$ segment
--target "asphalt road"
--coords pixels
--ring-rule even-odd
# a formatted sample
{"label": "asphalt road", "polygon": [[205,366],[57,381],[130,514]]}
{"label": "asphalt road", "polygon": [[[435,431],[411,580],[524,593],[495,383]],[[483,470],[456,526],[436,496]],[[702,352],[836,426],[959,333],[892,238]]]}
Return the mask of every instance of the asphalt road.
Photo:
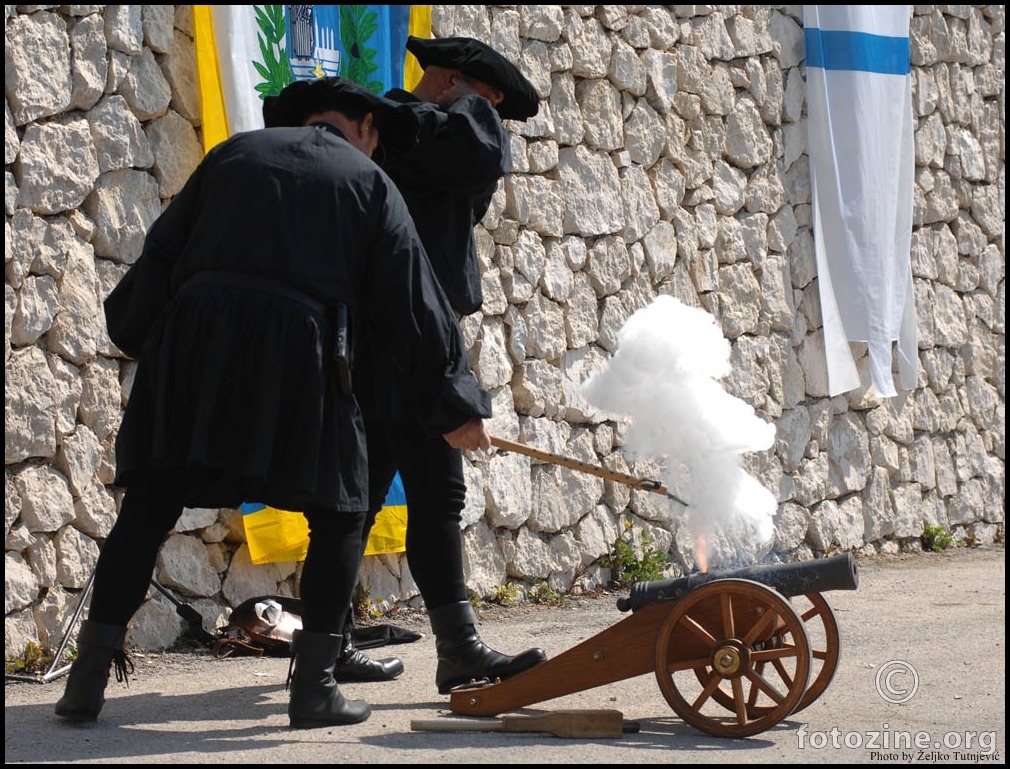
{"label": "asphalt road", "polygon": [[[786,684],[786,690],[808,696],[824,668],[816,653],[836,648],[841,654],[822,693],[750,737],[715,736],[686,722],[672,706],[653,671],[515,708],[509,716],[536,715],[570,709],[617,709],[637,731],[606,738],[572,738],[534,733],[412,731],[412,720],[461,718],[434,686],[434,639],[429,635],[414,643],[372,650],[373,656],[401,655],[407,670],[396,682],[343,685],[344,693],[372,703],[372,717],[360,725],[296,731],[287,726],[286,659],[241,657],[217,661],[201,647],[139,657],[128,688],[112,680],[99,723],[73,727],[52,715],[65,678],[47,682],[5,682],[5,763],[219,764],[382,763],[504,764],[1005,763],[1005,551],[1002,545],[858,559],[859,589],[822,593],[837,624],[837,642],[824,641],[819,631],[827,625],[814,619],[801,626],[815,655],[807,685]],[[586,641],[612,638],[640,621],[616,608],[617,593],[594,598],[569,599],[560,607],[532,606],[482,609],[481,635],[492,646],[508,653],[539,645],[554,659]],[[590,675],[573,668],[555,669],[548,660],[535,682],[547,692],[568,691],[573,676]],[[427,632],[423,613],[397,614],[395,623]],[[468,717],[482,724],[495,723],[490,717]]]}

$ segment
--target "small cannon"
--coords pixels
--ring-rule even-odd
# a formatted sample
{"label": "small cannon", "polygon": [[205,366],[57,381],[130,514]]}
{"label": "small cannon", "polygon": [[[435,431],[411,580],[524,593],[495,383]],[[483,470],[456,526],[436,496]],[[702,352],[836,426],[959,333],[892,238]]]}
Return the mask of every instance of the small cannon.
{"label": "small cannon", "polygon": [[619,610],[633,613],[608,629],[506,681],[457,687],[450,694],[450,709],[457,714],[492,716],[536,703],[652,672],[667,702],[681,718],[703,732],[720,737],[747,737],[760,733],[811,704],[824,692],[834,675],[840,655],[838,627],[833,612],[820,593],[832,590],[854,590],[859,586],[856,564],[851,553],[806,562],[754,567],[723,573],[692,574],[678,579],[634,583],[628,598],[617,601]]}
{"label": "small cannon", "polygon": [[858,575],[855,562],[850,553],[826,559],[766,566],[755,566],[723,573],[696,573],[677,579],[637,582],[632,585],[628,599],[618,599],[617,606],[622,611],[637,610],[654,601],[678,600],[704,584],[720,579],[746,579],[774,588],[782,595],[789,598],[812,593],[819,593],[834,590],[855,590],[858,586]]}

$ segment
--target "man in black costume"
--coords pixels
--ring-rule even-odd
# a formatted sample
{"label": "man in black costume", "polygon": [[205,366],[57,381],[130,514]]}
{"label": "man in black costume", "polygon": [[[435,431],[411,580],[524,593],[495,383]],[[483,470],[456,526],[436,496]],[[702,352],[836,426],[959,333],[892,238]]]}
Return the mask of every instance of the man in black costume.
{"label": "man in black costume", "polygon": [[[465,37],[430,39],[410,37],[406,48],[416,56],[425,73],[412,92],[393,88],[386,97],[411,109],[420,122],[419,144],[407,150],[388,148],[380,162],[404,196],[440,285],[459,317],[476,312],[482,304],[481,278],[473,228],[484,217],[500,179],[512,168],[509,142],[503,119],[527,120],[538,112],[539,99],[532,85],[511,62],[481,41]],[[466,591],[460,526],[466,491],[462,452],[426,432],[397,383],[395,369],[381,351],[365,346],[361,367],[370,378],[363,406],[368,440],[370,513],[362,545],[398,470],[403,481],[407,510],[406,552],[409,569],[423,598],[437,645],[436,687],[441,694],[472,680],[505,680],[547,659],[544,650],[533,648],[511,657],[485,646],[476,629],[477,618]],[[391,680],[404,669],[399,658],[371,659],[348,643],[334,673],[340,681]],[[351,614],[344,635],[350,640]]]}
{"label": "man in black costume", "polygon": [[78,636],[78,653],[55,713],[68,721],[96,721],[113,664],[120,680],[132,668],[123,648],[128,624],[147,594],[159,549],[185,507],[234,507],[251,498],[282,509],[303,510],[309,523],[310,542],[301,579],[302,628],[293,639],[289,716],[291,727],[306,728],[362,722],[371,712],[366,701],[344,699],[332,673],[343,648],[342,628],[360,564],[362,531],[368,508],[366,441],[359,405],[354,394],[348,342],[352,334],[383,351],[411,394],[412,412],[430,435],[458,449],[489,449],[490,400],[468,367],[462,334],[430,266],[403,199],[387,175],[369,158],[381,140],[384,149],[403,151],[416,142],[417,120],[408,110],[339,77],[296,82],[264,102],[266,129],[238,134],[212,149],[149,231],[141,255],[104,303],[110,338],[126,354],[138,360],[136,375],[116,443],[116,484],[126,488],[120,513],[98,559],[89,614]]}

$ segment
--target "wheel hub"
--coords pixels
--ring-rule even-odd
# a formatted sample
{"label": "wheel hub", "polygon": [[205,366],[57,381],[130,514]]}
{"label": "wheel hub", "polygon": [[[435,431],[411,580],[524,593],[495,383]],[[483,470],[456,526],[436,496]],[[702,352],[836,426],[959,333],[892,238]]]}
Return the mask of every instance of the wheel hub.
{"label": "wheel hub", "polygon": [[749,650],[738,639],[729,639],[715,646],[711,655],[711,666],[718,674],[726,678],[740,677],[749,666]]}

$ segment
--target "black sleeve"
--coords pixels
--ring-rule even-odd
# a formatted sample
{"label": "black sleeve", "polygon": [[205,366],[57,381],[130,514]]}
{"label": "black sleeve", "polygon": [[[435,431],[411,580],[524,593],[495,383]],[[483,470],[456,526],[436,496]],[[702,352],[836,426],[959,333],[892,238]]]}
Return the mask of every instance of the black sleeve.
{"label": "black sleeve", "polygon": [[148,231],[140,257],[129,269],[103,303],[110,340],[125,354],[134,358],[138,357],[150,331],[168,303],[171,295],[171,275],[173,267],[188,240],[192,225],[194,208],[197,203],[205,159]]}
{"label": "black sleeve", "polygon": [[396,162],[396,177],[398,181],[446,190],[455,194],[478,195],[494,184],[511,169],[511,157],[505,128],[495,109],[487,99],[477,96],[468,96],[460,99],[446,110],[429,104],[424,104],[414,108],[420,122],[419,143],[409,154]]}
{"label": "black sleeve", "polygon": [[391,181],[383,175],[386,182],[381,208],[378,240],[372,257],[368,293],[369,343],[389,357],[400,386],[404,387],[412,414],[424,428],[433,434],[443,434],[457,428],[472,417],[488,418],[491,414],[491,396],[480,387],[468,363],[463,337],[454,313],[435,276],[402,198]]}

